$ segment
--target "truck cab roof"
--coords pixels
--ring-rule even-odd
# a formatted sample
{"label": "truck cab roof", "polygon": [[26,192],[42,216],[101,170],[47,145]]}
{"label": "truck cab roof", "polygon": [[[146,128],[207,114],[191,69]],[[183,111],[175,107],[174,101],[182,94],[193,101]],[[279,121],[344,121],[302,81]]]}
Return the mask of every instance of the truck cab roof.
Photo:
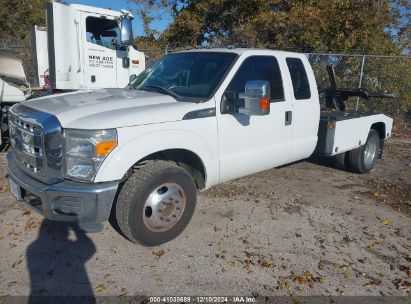
{"label": "truck cab roof", "polygon": [[89,6],[78,4],[68,4],[68,6],[76,10],[85,12],[90,13],[94,13],[109,16],[116,17],[120,17],[121,15],[121,13],[122,12],[109,9],[105,9],[96,7]]}
{"label": "truck cab roof", "polygon": [[247,54],[260,55],[287,55],[295,57],[305,56],[305,54],[293,52],[289,52],[280,50],[262,49],[254,48],[232,48],[226,47],[228,48],[208,48],[190,49],[179,52],[218,52],[231,53],[235,53],[239,55]]}

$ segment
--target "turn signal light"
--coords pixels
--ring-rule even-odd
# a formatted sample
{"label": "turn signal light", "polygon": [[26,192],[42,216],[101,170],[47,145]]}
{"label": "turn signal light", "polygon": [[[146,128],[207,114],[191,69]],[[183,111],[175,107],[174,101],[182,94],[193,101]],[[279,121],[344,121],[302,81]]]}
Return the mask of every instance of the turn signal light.
{"label": "turn signal light", "polygon": [[269,99],[265,97],[266,98],[261,98],[260,101],[260,110],[269,110],[270,108],[270,103]]}
{"label": "turn signal light", "polygon": [[139,64],[139,60],[132,60],[132,63],[135,64]]}
{"label": "turn signal light", "polygon": [[117,143],[116,141],[108,141],[104,142],[101,142],[96,144],[96,156],[99,157],[104,156],[108,154],[116,147]]}

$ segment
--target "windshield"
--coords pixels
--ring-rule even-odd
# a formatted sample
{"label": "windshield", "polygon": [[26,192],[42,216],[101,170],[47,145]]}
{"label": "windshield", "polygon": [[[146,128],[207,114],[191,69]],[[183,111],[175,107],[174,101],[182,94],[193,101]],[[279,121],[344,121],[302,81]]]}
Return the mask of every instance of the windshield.
{"label": "windshield", "polygon": [[196,101],[209,99],[232,64],[237,56],[235,53],[212,52],[189,52],[185,53],[176,53],[165,56],[158,61],[139,75],[131,85],[136,89],[141,90],[154,91],[172,96],[179,100],[191,100]]}

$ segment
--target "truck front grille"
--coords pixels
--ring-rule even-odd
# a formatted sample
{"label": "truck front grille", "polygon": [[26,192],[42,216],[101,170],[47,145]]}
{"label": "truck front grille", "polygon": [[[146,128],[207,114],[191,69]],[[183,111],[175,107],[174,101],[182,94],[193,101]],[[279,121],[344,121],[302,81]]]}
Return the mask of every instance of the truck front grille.
{"label": "truck front grille", "polygon": [[10,138],[11,144],[20,161],[23,165],[25,167],[32,172],[37,174],[39,170],[42,170],[44,166],[44,148],[41,127],[22,120],[10,114],[9,118]]}
{"label": "truck front grille", "polygon": [[52,115],[29,108],[19,104],[9,109],[9,117],[10,139],[16,162],[23,171],[41,181],[48,183],[53,183],[62,178],[61,163],[61,128],[57,119]]}

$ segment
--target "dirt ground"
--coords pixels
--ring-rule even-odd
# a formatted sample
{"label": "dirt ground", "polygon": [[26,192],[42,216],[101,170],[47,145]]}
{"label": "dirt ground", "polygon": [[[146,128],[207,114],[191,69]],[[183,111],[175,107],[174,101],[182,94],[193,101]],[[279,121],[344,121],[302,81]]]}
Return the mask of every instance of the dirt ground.
{"label": "dirt ground", "polygon": [[[151,248],[129,243],[108,224],[101,233],[87,235],[73,227],[45,221],[12,198],[5,180],[0,195],[0,301],[14,295],[108,295],[112,296],[141,295],[257,295],[261,296],[276,295],[348,295],[377,296],[382,295],[411,296],[411,130],[407,129],[402,135],[395,134],[387,143],[384,155],[370,174],[360,175],[338,170],[325,161],[309,160],[270,170],[215,187],[200,194],[194,217],[186,230],[177,239],[158,247]],[[1,176],[6,177],[4,153],[1,157]]]}

